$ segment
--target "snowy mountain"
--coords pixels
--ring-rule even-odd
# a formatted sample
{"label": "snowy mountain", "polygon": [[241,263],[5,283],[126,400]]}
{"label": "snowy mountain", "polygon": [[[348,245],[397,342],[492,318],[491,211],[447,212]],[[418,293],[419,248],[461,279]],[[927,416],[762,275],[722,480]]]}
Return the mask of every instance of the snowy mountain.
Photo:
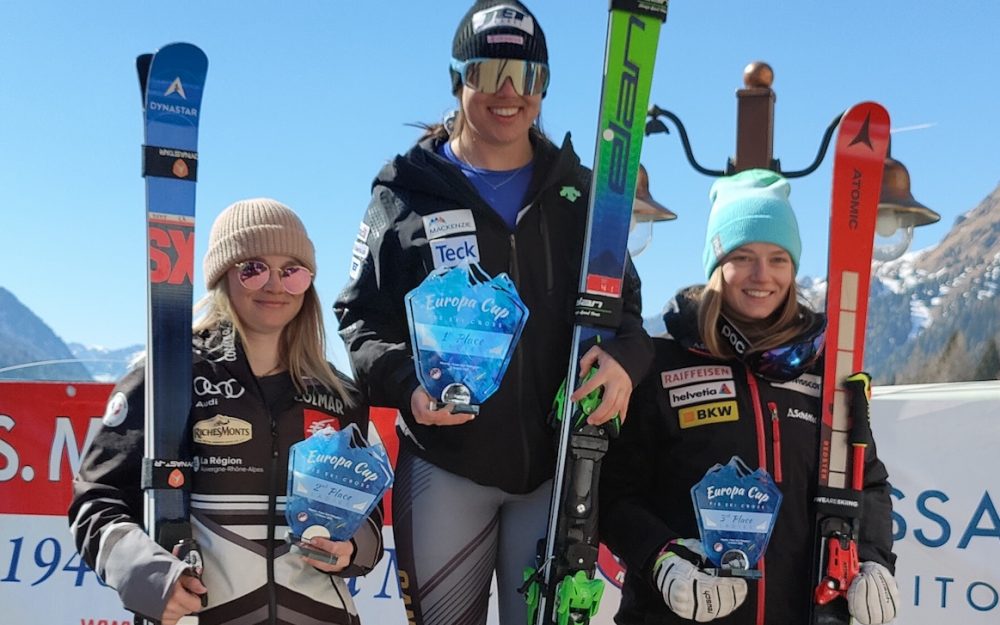
{"label": "snowy mountain", "polygon": [[119,349],[110,349],[99,347],[89,347],[76,343],[67,344],[50,329],[47,324],[30,310],[9,291],[0,286],[0,380],[114,381],[121,377],[144,349],[141,344]]}
{"label": "snowy mountain", "polygon": [[0,380],[92,380],[88,370],[77,361],[67,346],[49,327],[9,291],[0,286]]}
{"label": "snowy mountain", "polygon": [[937,246],[906,255],[897,260],[875,265],[870,307],[866,364],[882,383],[904,383],[996,379],[1000,365],[997,344],[1000,334],[1000,186],[975,208],[959,217],[952,229]]}
{"label": "snowy mountain", "polygon": [[71,343],[67,346],[73,354],[89,371],[95,380],[105,382],[114,382],[121,378],[136,361],[144,354],[145,345],[135,345],[118,349],[111,349],[103,347],[90,347],[77,343]]}
{"label": "snowy mountain", "polygon": [[[872,373],[877,384],[901,384],[993,379],[1000,378],[1000,227],[1000,190],[1000,185],[976,207],[958,218],[950,232],[935,246],[906,254],[898,260],[874,264],[869,307],[865,367]],[[800,276],[799,287],[803,297],[818,311],[824,308],[826,280]],[[657,317],[644,320],[647,330],[653,335],[663,332],[663,322]]]}

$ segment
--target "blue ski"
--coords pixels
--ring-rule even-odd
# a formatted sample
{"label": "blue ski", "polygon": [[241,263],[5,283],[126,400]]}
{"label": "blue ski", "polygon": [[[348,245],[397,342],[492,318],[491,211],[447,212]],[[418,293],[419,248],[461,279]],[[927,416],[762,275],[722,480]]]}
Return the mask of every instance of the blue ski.
{"label": "blue ski", "polygon": [[201,556],[192,538],[187,502],[193,461],[183,453],[192,393],[192,358],[191,343],[194,253],[195,183],[197,176],[197,140],[202,95],[207,69],[207,58],[199,48],[187,43],[174,43],[136,59],[143,104],[145,138],[141,170],[146,182],[147,233],[148,237],[147,340],[145,395],[145,454],[142,473],[146,532],[165,548],[190,564],[192,574],[201,574]]}

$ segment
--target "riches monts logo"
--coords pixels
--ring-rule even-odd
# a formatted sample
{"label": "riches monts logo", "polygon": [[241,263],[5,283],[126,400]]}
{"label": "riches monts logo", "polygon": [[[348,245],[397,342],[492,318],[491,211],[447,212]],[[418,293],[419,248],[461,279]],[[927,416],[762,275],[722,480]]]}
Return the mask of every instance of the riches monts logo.
{"label": "riches monts logo", "polygon": [[196,443],[207,445],[235,445],[249,441],[252,437],[252,425],[245,420],[225,415],[218,414],[210,419],[203,420],[196,423],[193,428],[193,438]]}

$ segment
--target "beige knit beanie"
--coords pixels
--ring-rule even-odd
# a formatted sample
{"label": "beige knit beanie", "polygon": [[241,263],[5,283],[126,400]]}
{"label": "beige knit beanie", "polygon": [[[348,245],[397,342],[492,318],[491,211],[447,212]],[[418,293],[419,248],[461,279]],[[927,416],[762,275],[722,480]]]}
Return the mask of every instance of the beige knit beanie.
{"label": "beige knit beanie", "polygon": [[235,202],[224,210],[216,219],[210,233],[209,248],[204,260],[205,285],[210,290],[230,267],[243,260],[266,255],[286,255],[294,258],[315,274],[316,265],[314,248],[301,221],[289,207],[269,198],[255,198]]}

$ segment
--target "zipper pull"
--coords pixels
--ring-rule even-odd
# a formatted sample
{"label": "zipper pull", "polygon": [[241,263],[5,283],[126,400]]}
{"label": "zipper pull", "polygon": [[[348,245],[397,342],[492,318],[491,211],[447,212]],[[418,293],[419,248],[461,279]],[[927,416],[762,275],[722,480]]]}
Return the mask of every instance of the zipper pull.
{"label": "zipper pull", "polygon": [[776,402],[771,401],[767,403],[771,418],[772,432],[773,458],[774,478],[776,483],[782,483],[781,458],[780,429],[780,422]]}

